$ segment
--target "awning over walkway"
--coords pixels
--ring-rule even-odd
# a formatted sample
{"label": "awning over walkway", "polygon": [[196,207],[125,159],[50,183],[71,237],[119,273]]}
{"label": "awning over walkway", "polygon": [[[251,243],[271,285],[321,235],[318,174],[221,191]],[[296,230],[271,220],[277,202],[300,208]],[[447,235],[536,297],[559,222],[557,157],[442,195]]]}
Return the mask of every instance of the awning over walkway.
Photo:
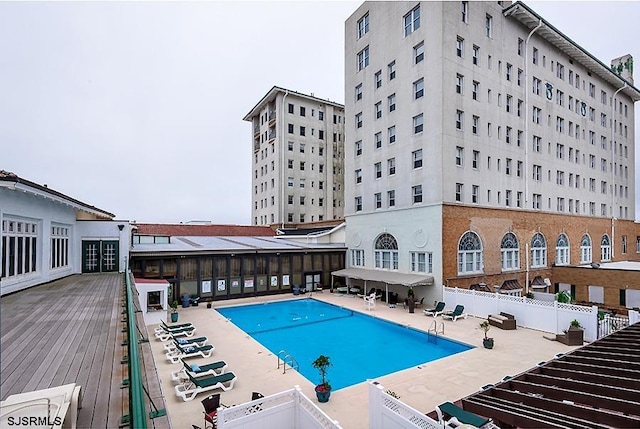
{"label": "awning over walkway", "polygon": [[431,275],[409,274],[390,271],[356,268],[348,268],[331,272],[332,276],[337,276],[358,279],[368,281],[376,281],[388,284],[398,284],[410,287],[424,285],[434,285],[434,277]]}

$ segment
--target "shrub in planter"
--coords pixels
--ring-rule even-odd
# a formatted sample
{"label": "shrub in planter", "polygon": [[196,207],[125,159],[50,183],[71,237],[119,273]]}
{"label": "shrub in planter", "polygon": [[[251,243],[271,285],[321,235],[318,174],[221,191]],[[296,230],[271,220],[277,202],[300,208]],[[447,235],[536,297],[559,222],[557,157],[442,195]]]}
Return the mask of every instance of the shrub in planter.
{"label": "shrub in planter", "polygon": [[479,326],[484,332],[483,346],[488,349],[492,349],[494,345],[494,339],[490,337],[487,336],[488,331],[490,330],[491,326],[487,320],[486,320],[482,322],[481,322]]}

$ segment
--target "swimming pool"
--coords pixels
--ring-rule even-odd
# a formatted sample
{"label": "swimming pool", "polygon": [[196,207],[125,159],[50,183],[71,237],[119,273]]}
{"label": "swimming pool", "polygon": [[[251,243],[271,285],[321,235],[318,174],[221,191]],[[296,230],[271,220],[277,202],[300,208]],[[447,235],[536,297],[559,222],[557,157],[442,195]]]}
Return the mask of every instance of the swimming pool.
{"label": "swimming pool", "polygon": [[439,337],[437,343],[429,342],[427,333],[330,304],[308,298],[307,299],[275,302],[224,308],[216,310],[260,343],[275,355],[283,349],[299,363],[299,372],[314,384],[320,382],[318,372],[310,363],[321,354],[329,356],[333,364],[328,370],[328,378],[334,390],[349,386],[468,350],[474,347]]}

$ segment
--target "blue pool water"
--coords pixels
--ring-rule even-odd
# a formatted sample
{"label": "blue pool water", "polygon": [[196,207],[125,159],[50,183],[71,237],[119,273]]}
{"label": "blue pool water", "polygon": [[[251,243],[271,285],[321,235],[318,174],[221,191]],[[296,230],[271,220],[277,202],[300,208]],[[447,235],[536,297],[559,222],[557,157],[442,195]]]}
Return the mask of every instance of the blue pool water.
{"label": "blue pool water", "polygon": [[321,354],[329,356],[333,365],[328,370],[328,380],[335,390],[465,351],[473,347],[454,341],[438,338],[437,343],[429,342],[426,333],[400,325],[312,299],[303,299],[217,309],[222,315],[263,345],[275,355],[283,349],[299,362],[299,372],[314,384],[320,383],[318,370],[310,364]]}

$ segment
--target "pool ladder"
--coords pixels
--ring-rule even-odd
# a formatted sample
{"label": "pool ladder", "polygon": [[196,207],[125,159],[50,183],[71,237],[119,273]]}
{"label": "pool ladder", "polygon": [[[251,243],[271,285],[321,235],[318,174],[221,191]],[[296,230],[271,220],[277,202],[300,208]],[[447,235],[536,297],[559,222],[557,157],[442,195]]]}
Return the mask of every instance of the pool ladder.
{"label": "pool ladder", "polygon": [[295,370],[299,370],[299,366],[296,360],[284,350],[280,350],[277,356],[278,360],[278,364],[277,368],[279,369],[282,361],[283,369],[283,374],[285,374],[287,366]]}
{"label": "pool ladder", "polygon": [[[437,342],[438,334],[438,327],[437,320],[433,320],[433,322],[430,327],[428,331],[428,341],[430,342],[432,337],[432,333],[433,331],[434,342]],[[445,326],[444,322],[441,322],[440,328],[441,328],[440,334],[444,336],[445,330]]]}

